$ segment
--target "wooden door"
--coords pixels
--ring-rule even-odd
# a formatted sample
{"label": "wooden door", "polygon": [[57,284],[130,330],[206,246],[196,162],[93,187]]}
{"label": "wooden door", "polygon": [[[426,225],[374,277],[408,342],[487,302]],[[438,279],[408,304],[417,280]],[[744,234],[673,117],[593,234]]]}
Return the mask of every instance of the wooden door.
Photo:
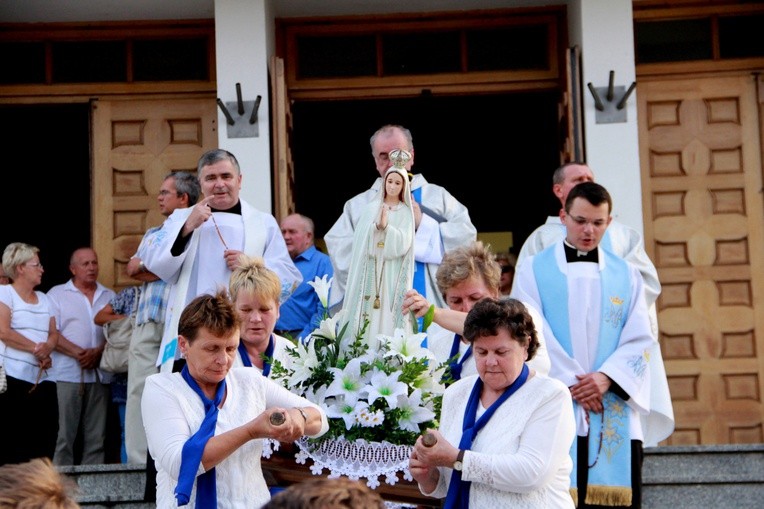
{"label": "wooden door", "polygon": [[292,118],[285,77],[284,59],[274,56],[270,60],[271,99],[273,125],[272,130],[273,175],[274,189],[274,205],[275,217],[279,221],[296,210],[294,199],[294,167],[292,158],[291,147]]}
{"label": "wooden door", "polygon": [[181,170],[195,172],[198,159],[205,151],[218,147],[216,104],[214,99],[164,100],[133,100],[96,100],[92,102],[93,167],[93,244],[99,256],[100,282],[117,290],[137,282],[126,275],[125,266],[148,227],[159,225],[164,219],[159,212],[156,198],[163,179],[170,171]]}
{"label": "wooden door", "polygon": [[764,443],[762,430],[764,382],[764,212],[762,197],[761,134],[756,96],[756,80],[749,75],[731,77],[650,81],[638,85],[640,150],[646,247],[657,268],[664,289],[658,301],[660,340],[674,406],[676,430],[668,441],[669,445]]}

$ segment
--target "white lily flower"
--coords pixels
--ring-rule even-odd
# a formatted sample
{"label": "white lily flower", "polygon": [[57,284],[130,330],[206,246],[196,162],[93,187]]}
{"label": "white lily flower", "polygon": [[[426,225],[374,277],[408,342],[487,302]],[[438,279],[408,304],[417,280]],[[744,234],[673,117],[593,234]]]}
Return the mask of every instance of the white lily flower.
{"label": "white lily flower", "polygon": [[382,371],[375,369],[371,377],[370,383],[366,388],[368,395],[367,399],[370,405],[374,403],[379,398],[383,398],[391,409],[398,408],[398,395],[406,395],[408,391],[408,387],[405,383],[397,381],[401,372],[397,371],[389,375]]}
{"label": "white lily flower", "polygon": [[362,360],[359,358],[354,358],[348,363],[344,369],[334,368],[329,368],[329,370],[335,377],[324,395],[328,396],[343,396],[347,399],[348,398],[358,399],[361,395],[366,384],[364,378],[361,374],[361,366]]}
{"label": "white lily flower", "polygon": [[319,328],[310,335],[320,335],[333,340],[337,340],[337,328],[343,321],[345,310],[343,309],[332,317],[329,317],[321,321]]}
{"label": "white lily flower", "polygon": [[304,397],[310,401],[322,407],[326,410],[327,404],[326,391],[328,387],[327,385],[321,385],[319,388],[315,389],[313,387],[309,387],[304,393]]}
{"label": "white lily flower", "polygon": [[319,366],[320,362],[316,354],[314,341],[309,341],[305,344],[298,342],[293,349],[298,353],[298,357],[293,357],[292,364],[293,372],[288,378],[289,387],[295,387],[307,380],[312,376],[313,370]]}
{"label": "white lily flower", "polygon": [[358,423],[358,414],[368,409],[368,404],[364,401],[360,401],[351,396],[347,398],[337,398],[336,402],[325,409],[328,418],[341,418],[344,420],[346,429],[348,430]]}
{"label": "white lily flower", "polygon": [[438,368],[432,369],[428,372],[422,373],[418,378],[411,382],[411,386],[414,388],[419,389],[425,392],[437,395],[442,395],[445,390],[445,385],[441,381],[445,373],[446,365]]}
{"label": "white lily flower", "polygon": [[419,333],[407,335],[402,328],[396,328],[392,337],[384,336],[380,336],[380,340],[386,340],[388,343],[389,350],[384,357],[389,357],[397,355],[401,357],[406,361],[409,362],[415,359],[426,358],[435,361],[436,359],[433,353],[420,345],[426,336],[426,333]]}
{"label": "white lily flower", "polygon": [[417,433],[419,432],[419,424],[431,420],[435,418],[435,413],[431,410],[421,405],[421,400],[422,394],[420,390],[416,388],[410,396],[398,395],[399,403],[399,407],[402,411],[398,424],[400,428]]}
{"label": "white lily flower", "polygon": [[317,295],[324,309],[328,309],[328,298],[329,292],[333,279],[333,277],[327,281],[327,275],[324,275],[321,279],[317,275],[314,280],[306,283],[313,288]]}

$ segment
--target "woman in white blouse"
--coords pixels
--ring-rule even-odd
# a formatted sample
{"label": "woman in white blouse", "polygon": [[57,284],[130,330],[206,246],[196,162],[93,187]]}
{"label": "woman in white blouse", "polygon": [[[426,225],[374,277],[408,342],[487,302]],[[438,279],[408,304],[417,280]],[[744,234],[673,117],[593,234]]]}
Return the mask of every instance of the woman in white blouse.
{"label": "woman in white blouse", "polygon": [[[319,437],[328,430],[327,416],[318,406],[290,392],[262,375],[258,370],[243,368],[231,369],[239,342],[239,318],[232,304],[222,291],[215,296],[203,295],[194,299],[181,314],[178,333],[179,348],[187,362],[181,373],[161,373],[148,377],[142,399],[142,412],[150,452],[157,466],[157,507],[174,507],[181,505],[200,508],[246,508],[259,507],[269,500],[270,496],[261,468],[262,438],[269,438],[283,442],[291,442],[304,435]],[[280,414],[282,423],[272,419],[273,414]]]}
{"label": "woman in white blouse", "polygon": [[7,377],[7,389],[0,397],[0,435],[2,442],[0,449],[0,464],[24,462],[37,457],[53,458],[58,430],[58,401],[54,374],[52,368],[51,353],[57,345],[58,335],[56,324],[46,294],[34,289],[40,285],[44,270],[40,261],[38,248],[24,243],[16,242],[8,245],[3,252],[2,261],[5,272],[13,279],[12,284],[0,285],[0,363],[4,366]]}
{"label": "woman in white blouse", "polygon": [[444,395],[439,430],[430,432],[438,442],[428,447],[420,436],[410,457],[410,471],[424,495],[446,499],[444,508],[522,507],[527,508],[574,508],[569,479],[572,466],[569,451],[575,435],[571,396],[567,388],[559,381],[537,373],[526,364],[534,355],[539,345],[531,316],[521,302],[513,299],[502,301],[488,298],[478,302],[468,314],[464,326],[464,336],[471,342],[479,374],[466,377],[449,386]]}

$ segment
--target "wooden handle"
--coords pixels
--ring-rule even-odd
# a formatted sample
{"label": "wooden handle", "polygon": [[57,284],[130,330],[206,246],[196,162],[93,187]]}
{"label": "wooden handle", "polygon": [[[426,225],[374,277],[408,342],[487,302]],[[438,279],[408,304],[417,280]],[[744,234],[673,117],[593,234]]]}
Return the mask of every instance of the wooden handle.
{"label": "wooden handle", "polygon": [[271,424],[275,426],[279,426],[283,424],[286,420],[285,415],[281,412],[275,412],[270,415],[269,419]]}
{"label": "wooden handle", "polygon": [[437,442],[437,437],[433,434],[429,432],[425,432],[423,436],[422,441],[423,445],[427,447],[433,447]]}

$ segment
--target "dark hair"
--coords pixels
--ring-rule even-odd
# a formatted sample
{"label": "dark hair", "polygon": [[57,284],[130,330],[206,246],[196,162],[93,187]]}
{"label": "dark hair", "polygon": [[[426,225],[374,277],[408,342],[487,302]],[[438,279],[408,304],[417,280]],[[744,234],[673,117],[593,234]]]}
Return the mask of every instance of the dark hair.
{"label": "dark hair", "polygon": [[344,478],[331,479],[327,478],[312,478],[290,486],[285,490],[273,496],[261,509],[300,509],[309,508],[332,509],[385,509],[385,503],[381,496],[360,481],[354,481]]}
{"label": "dark hair", "polygon": [[579,197],[584,199],[594,206],[599,206],[603,203],[607,202],[608,206],[608,214],[612,212],[612,198],[606,189],[602,186],[594,182],[582,182],[572,188],[567,197],[565,204],[565,211],[569,212],[574,199]]}
{"label": "dark hair", "polygon": [[180,198],[185,193],[188,197],[188,205],[191,206],[197,202],[201,192],[199,181],[196,175],[187,171],[173,171],[166,176],[165,179],[174,178],[174,186],[177,194]]}
{"label": "dark hair", "polygon": [[229,151],[222,149],[213,149],[203,154],[198,161],[197,170],[197,177],[199,177],[203,168],[209,166],[218,162],[228,160],[233,166],[237,175],[241,174],[239,163],[234,155]]}
{"label": "dark hair", "polygon": [[186,338],[190,343],[194,341],[202,328],[206,329],[216,337],[224,337],[239,330],[239,318],[232,303],[225,292],[221,290],[215,295],[204,294],[192,300],[185,308],[181,314],[178,327],[178,334]]}
{"label": "dark hair", "polygon": [[527,360],[532,360],[539,346],[539,342],[533,320],[524,304],[518,300],[512,298],[504,300],[486,298],[479,301],[467,315],[464,326],[463,336],[472,343],[478,338],[497,335],[500,329],[505,329],[513,339],[522,344],[527,343]]}

